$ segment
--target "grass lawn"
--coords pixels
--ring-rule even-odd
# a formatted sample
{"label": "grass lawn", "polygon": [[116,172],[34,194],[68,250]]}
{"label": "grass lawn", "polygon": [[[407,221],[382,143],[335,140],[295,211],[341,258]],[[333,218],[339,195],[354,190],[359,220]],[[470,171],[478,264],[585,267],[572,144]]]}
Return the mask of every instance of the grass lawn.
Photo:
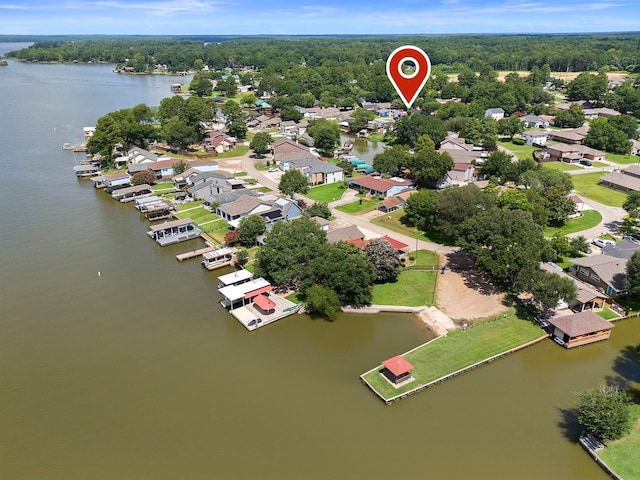
{"label": "grass lawn", "polygon": [[503,147],[510,151],[519,159],[533,159],[533,151],[540,148],[526,145],[517,145],[509,141],[499,141],[498,144]]}
{"label": "grass lawn", "polygon": [[607,153],[607,160],[616,163],[624,165],[635,164],[640,163],[640,157],[632,155],[623,155],[619,154]]}
{"label": "grass lawn", "polygon": [[262,163],[256,162],[254,164],[255,169],[259,171],[267,171],[269,167],[266,163]]}
{"label": "grass lawn", "polygon": [[371,220],[371,223],[382,226],[395,232],[417,239],[449,246],[453,245],[452,239],[449,238],[434,230],[429,230],[425,232],[418,231],[416,228],[405,225],[401,222],[404,212],[403,210],[397,210],[389,214],[379,216]]}
{"label": "grass lawn", "polygon": [[367,213],[375,209],[380,201],[376,198],[372,198],[369,200],[363,199],[343,205],[336,207],[340,211],[351,214],[362,214]]}
{"label": "grass lawn", "polygon": [[198,201],[188,202],[183,203],[179,206],[181,211],[201,206],[204,202],[204,200],[196,200]]}
{"label": "grass lawn", "polygon": [[366,380],[381,394],[388,399],[408,391],[491,357],[526,343],[542,336],[544,332],[529,319],[518,318],[516,311],[512,308],[507,312],[507,316],[499,315],[490,319],[475,321],[472,327],[465,331],[458,329],[409,353],[405,357],[415,368],[413,372],[414,381],[400,388],[396,389],[389,384],[376,369],[365,376]]}
{"label": "grass lawn", "polygon": [[597,454],[606,464],[614,470],[617,475],[626,480],[640,480],[640,462],[638,462],[638,452],[640,452],[640,405],[636,404],[632,406],[632,416],[635,420],[635,427],[629,435],[622,439],[608,443],[605,449]]}
{"label": "grass lawn", "polygon": [[417,251],[416,265],[425,269],[420,269],[404,268],[401,272],[396,282],[392,283],[378,284],[374,285],[372,292],[373,296],[372,303],[377,305],[430,306],[436,304],[433,297],[436,279],[438,274],[437,255],[435,252],[424,250]]}
{"label": "grass lawn", "polygon": [[172,182],[161,182],[163,183],[158,183],[152,186],[154,192],[162,192],[175,191],[175,189]]}
{"label": "grass lawn", "polygon": [[217,243],[222,244],[224,243],[224,237],[226,233],[230,230],[229,224],[225,221],[219,219],[219,221],[208,223],[200,227],[204,232],[209,234]]}
{"label": "grass lawn", "polygon": [[596,172],[592,173],[576,175],[572,176],[572,180],[577,193],[603,204],[611,206],[621,207],[627,196],[626,194],[603,186],[598,184],[599,179],[607,172]]}
{"label": "grass lawn", "polygon": [[262,193],[267,193],[272,192],[272,189],[271,189],[267,187],[260,187],[256,189],[256,190]]}
{"label": "grass lawn", "polygon": [[328,203],[340,199],[346,190],[342,182],[328,184],[312,187],[305,195],[316,202],[323,203]]}
{"label": "grass lawn", "polygon": [[545,168],[551,170],[564,172],[574,170],[578,170],[581,168],[577,166],[558,161],[553,161],[551,162],[543,162],[541,165]]}
{"label": "grass lawn", "polygon": [[610,320],[619,317],[619,315],[613,311],[608,308],[606,308],[596,314],[606,320]]}
{"label": "grass lawn", "polygon": [[240,157],[245,155],[249,150],[249,146],[245,145],[240,145],[238,146],[237,146],[232,150],[225,152],[221,153],[214,158],[227,158]]}
{"label": "grass lawn", "polygon": [[627,310],[629,314],[632,314],[640,312],[640,299],[633,296],[625,296],[621,297],[616,297],[615,300],[616,302]]}
{"label": "grass lawn", "polygon": [[568,220],[563,227],[546,227],[543,234],[547,237],[551,237],[557,233],[564,234],[564,235],[582,231],[593,227],[599,224],[602,219],[601,214],[595,210],[585,210],[581,217]]}
{"label": "grass lawn", "polygon": [[209,211],[202,207],[200,207],[192,210],[181,211],[176,214],[177,217],[182,219],[187,218],[191,218],[196,224],[200,224],[214,220],[218,220],[220,218],[215,215]]}

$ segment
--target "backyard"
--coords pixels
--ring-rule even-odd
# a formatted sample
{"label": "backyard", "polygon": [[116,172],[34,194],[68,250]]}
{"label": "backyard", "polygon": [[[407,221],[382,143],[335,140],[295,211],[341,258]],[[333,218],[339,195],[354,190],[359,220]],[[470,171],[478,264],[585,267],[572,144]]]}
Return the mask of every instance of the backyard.
{"label": "backyard", "polygon": [[306,196],[316,202],[323,203],[328,203],[340,199],[346,190],[345,186],[343,182],[339,182],[335,183],[327,184],[310,188],[305,195]]}
{"label": "backyard", "polygon": [[514,154],[519,160],[526,159],[533,159],[533,151],[540,148],[526,145],[517,145],[509,141],[498,141],[498,145],[508,150]]}
{"label": "backyard", "polygon": [[638,461],[638,452],[640,452],[640,404],[636,404],[632,406],[632,416],[635,420],[635,425],[631,433],[622,439],[608,443],[605,449],[597,455],[622,478],[626,480],[640,480],[640,464]]}
{"label": "backyard", "polygon": [[475,320],[468,329],[457,329],[402,356],[415,367],[412,373],[415,380],[396,389],[380,374],[381,366],[366,374],[364,378],[379,394],[388,399],[414,389],[487,359],[542,337],[544,333],[523,310],[519,315],[512,307],[508,312],[488,319]]}

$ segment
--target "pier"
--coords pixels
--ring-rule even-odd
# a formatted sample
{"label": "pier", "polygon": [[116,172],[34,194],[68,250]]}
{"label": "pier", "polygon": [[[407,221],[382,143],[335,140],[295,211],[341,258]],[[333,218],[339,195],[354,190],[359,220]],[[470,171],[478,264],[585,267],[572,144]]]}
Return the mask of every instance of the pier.
{"label": "pier", "polygon": [[182,261],[200,256],[206,253],[215,251],[218,247],[214,246],[205,247],[176,255],[177,261]]}

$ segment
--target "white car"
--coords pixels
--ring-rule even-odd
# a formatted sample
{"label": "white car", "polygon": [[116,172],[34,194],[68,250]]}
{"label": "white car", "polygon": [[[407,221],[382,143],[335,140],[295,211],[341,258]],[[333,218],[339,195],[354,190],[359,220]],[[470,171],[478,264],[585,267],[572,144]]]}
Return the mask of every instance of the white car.
{"label": "white car", "polygon": [[611,240],[597,238],[595,239],[594,239],[592,243],[597,246],[601,248],[603,248],[606,246],[611,246],[615,245],[615,242]]}

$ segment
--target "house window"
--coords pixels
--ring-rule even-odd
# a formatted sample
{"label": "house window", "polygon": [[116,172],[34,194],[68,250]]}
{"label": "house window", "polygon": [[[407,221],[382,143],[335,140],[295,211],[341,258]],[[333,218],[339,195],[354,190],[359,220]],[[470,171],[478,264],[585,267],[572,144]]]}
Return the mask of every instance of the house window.
{"label": "house window", "polygon": [[589,275],[589,271],[583,268],[580,268],[580,274],[584,275],[588,277]]}
{"label": "house window", "polygon": [[600,282],[601,280],[601,278],[597,275],[594,273],[591,274],[591,279],[596,282]]}

